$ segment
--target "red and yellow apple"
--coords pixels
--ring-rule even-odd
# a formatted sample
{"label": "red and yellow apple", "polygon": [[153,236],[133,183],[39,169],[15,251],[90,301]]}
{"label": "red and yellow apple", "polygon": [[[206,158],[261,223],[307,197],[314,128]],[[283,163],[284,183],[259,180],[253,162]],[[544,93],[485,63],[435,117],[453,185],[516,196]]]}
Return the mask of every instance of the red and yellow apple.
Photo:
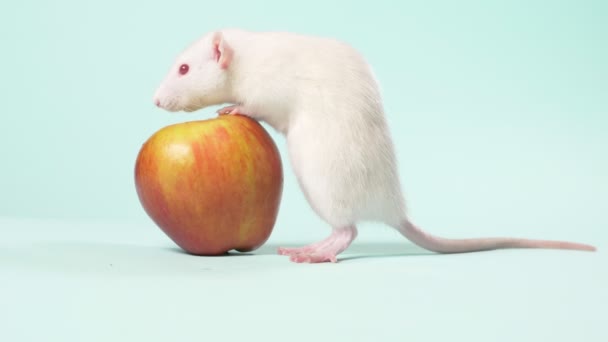
{"label": "red and yellow apple", "polygon": [[222,115],[211,119],[181,123],[164,127],[152,135],[142,146],[137,157],[135,168],[135,184],[138,197],[145,211],[161,230],[186,252],[197,255],[220,255],[232,250],[244,252],[255,250],[265,243],[272,232],[278,213],[283,187],[283,171],[278,149],[269,134],[257,121],[242,115]]}

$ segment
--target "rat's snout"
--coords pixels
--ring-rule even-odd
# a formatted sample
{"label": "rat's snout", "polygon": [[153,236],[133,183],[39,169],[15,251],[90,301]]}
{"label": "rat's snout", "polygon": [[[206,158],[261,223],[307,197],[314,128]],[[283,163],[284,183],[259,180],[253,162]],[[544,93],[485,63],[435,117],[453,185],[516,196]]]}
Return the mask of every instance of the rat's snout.
{"label": "rat's snout", "polygon": [[157,107],[167,111],[174,112],[181,110],[183,106],[182,101],[183,101],[181,96],[176,96],[173,90],[164,86],[160,86],[153,96],[153,102]]}
{"label": "rat's snout", "polygon": [[160,100],[163,98],[163,88],[161,84],[155,91],[153,95],[153,102],[155,106],[159,108],[163,108],[163,102],[165,102]]}
{"label": "rat's snout", "polygon": [[156,107],[163,109],[165,109],[166,105],[166,104],[162,102],[160,97],[159,96],[155,96],[153,99],[153,102]]}
{"label": "rat's snout", "polygon": [[155,92],[153,96],[153,102],[156,107],[163,109],[167,107],[167,101],[166,97],[163,93],[163,91],[162,87],[159,87]]}
{"label": "rat's snout", "polygon": [[180,109],[178,99],[171,97],[165,97],[157,95],[155,95],[153,99],[153,102],[155,106],[161,109],[166,110],[172,112],[178,111]]}

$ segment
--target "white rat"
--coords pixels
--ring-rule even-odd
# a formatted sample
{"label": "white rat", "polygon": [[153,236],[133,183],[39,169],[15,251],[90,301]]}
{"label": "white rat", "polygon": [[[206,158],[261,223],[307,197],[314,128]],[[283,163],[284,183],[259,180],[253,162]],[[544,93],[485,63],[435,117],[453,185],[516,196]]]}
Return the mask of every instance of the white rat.
{"label": "white rat", "polygon": [[395,228],[413,243],[428,250],[440,253],[456,253],[508,248],[549,248],[594,251],[596,247],[572,242],[506,238],[450,239],[434,236],[419,229],[409,220],[398,174],[392,140],[386,120],[378,84],[369,65],[355,49],[344,43],[331,39],[284,32],[255,32],[238,29],[227,29],[207,33],[188,47],[179,55],[155,94],[154,101],[157,106],[168,111],[193,111],[213,105],[234,104],[217,111],[221,114],[240,114],[265,122],[285,136],[291,164],[304,195],[315,212],[333,228],[331,235],[322,241],[298,248],[279,248],[279,254],[288,255],[293,262],[337,262],[337,256],[348,247],[357,235],[356,224],[363,221],[381,222]]}

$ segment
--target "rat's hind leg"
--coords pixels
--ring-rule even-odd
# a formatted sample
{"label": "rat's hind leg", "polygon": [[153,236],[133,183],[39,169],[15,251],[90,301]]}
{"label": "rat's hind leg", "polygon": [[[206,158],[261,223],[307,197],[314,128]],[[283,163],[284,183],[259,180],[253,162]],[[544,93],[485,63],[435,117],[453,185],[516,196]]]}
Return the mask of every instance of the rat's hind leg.
{"label": "rat's hind leg", "polygon": [[345,228],[334,228],[331,235],[327,238],[323,240],[303,247],[295,248],[279,248],[279,254],[290,256],[291,261],[299,263],[306,263],[337,262],[337,255],[344,251],[347,247],[348,248],[357,235],[357,228],[353,225]]}

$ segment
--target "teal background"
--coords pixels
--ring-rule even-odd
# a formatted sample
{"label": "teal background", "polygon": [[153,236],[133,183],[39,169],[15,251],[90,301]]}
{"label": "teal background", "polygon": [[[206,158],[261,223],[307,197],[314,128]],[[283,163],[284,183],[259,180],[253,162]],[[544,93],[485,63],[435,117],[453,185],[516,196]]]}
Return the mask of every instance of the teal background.
{"label": "teal background", "polygon": [[[1,4],[3,49],[1,69],[3,102],[0,183],[0,216],[148,222],[134,193],[132,170],[139,147],[154,131],[170,123],[211,117],[215,107],[190,114],[169,114],[154,107],[150,98],[178,52],[194,39],[213,28],[235,26],[259,30],[285,30],[331,36],[347,41],[359,48],[373,66],[380,81],[400,163],[400,171],[413,217],[435,231],[458,234],[501,232],[597,240],[608,222],[608,158],[605,150],[608,145],[608,83],[607,4],[602,1],[496,1],[431,1],[405,2],[377,1],[365,5],[346,2],[227,2],[177,1],[150,3],[113,1],[25,1]],[[282,152],[286,169],[285,192],[276,234],[295,238],[327,234],[327,229],[308,207],[289,168],[284,139],[272,132]]]}
{"label": "teal background", "polygon": [[[25,0],[0,3],[0,96],[1,101],[0,168],[0,276],[6,289],[0,314],[9,319],[8,340],[79,340],[201,338],[229,336],[251,338],[247,331],[263,336],[344,337],[348,340],[376,336],[390,340],[412,338],[487,340],[570,340],[605,341],[607,266],[604,250],[608,239],[608,1],[374,1],[355,4],[351,1],[125,1]],[[303,244],[325,237],[330,230],[308,207],[288,164],[284,139],[271,130],[284,159],[285,185],[280,215],[268,246],[255,258],[198,259],[179,254],[143,212],[135,193],[132,170],[139,147],[153,132],[170,123],[212,117],[216,107],[189,114],[171,114],[153,107],[152,94],[176,56],[186,45],[207,31],[224,27],[238,27],[255,30],[284,30],[335,37],[353,44],[366,56],[379,78],[399,160],[400,173],[413,219],[428,231],[451,237],[503,235],[576,240],[601,247],[595,254],[542,251],[503,251],[462,256],[428,257],[389,228],[364,223],[352,255],[389,254],[385,257],[354,258],[338,265],[293,265],[272,250],[283,242]],[[236,326],[212,314],[239,312]],[[262,325],[247,317],[268,318]]]}

